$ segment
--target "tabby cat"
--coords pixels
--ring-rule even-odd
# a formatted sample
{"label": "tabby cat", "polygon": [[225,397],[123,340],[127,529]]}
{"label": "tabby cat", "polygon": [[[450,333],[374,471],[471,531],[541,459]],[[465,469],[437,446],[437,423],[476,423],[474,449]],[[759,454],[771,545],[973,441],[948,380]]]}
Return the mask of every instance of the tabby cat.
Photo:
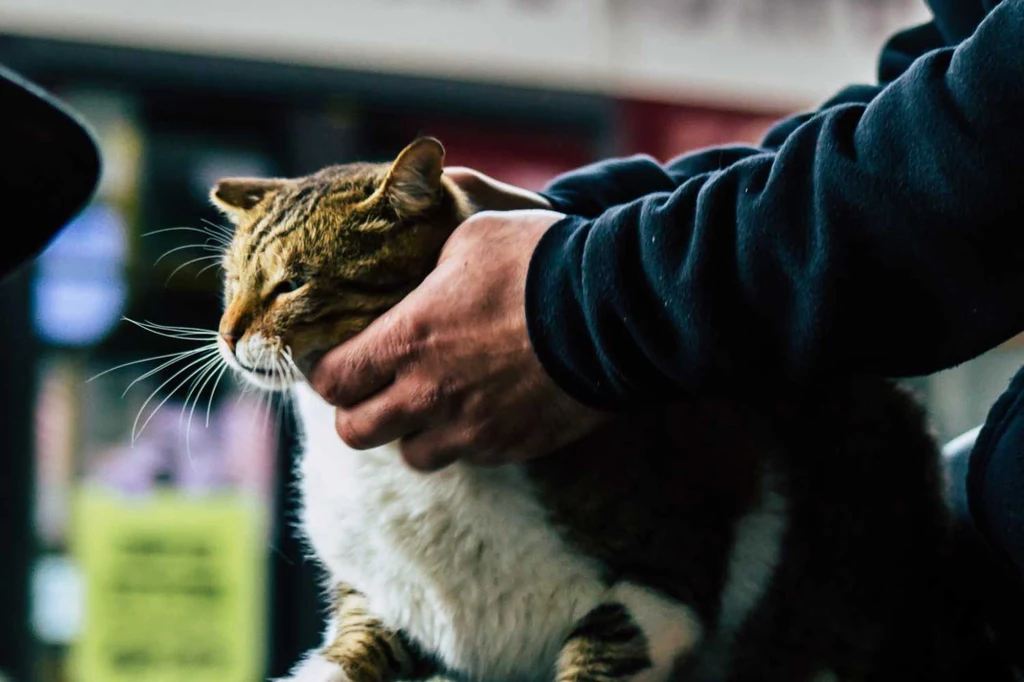
{"label": "tabby cat", "polygon": [[784,399],[711,395],[646,414],[619,416],[598,433],[548,458],[490,469],[458,464],[428,476],[406,467],[395,446],[353,452],[335,434],[333,410],[303,381],[303,373],[328,349],[358,333],[407,294],[430,272],[448,235],[476,209],[443,172],[444,151],[439,141],[422,137],[390,164],[342,164],[299,179],[224,179],[215,184],[211,199],[237,227],[225,258],[225,305],[218,344],[225,360],[257,387],[292,393],[303,435],[301,529],[328,576],[333,608],[323,643],[291,672],[295,682],[382,682],[442,675],[455,679],[516,682],[743,681],[784,682],[953,679],[957,649],[948,639],[957,617],[945,594],[944,556],[948,535],[938,456],[917,406],[890,383],[853,379]]}

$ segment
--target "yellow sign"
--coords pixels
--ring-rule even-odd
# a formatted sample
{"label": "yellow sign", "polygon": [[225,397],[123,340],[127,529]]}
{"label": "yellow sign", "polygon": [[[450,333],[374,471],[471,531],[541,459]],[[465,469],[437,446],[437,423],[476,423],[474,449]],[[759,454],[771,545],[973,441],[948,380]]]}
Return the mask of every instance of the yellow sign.
{"label": "yellow sign", "polygon": [[75,512],[75,553],[83,571],[86,587],[85,619],[72,658],[73,682],[256,682],[264,677],[264,649],[266,600],[264,514],[255,500],[236,495],[191,497],[176,493],[156,493],[135,499],[99,489],[82,489]]}

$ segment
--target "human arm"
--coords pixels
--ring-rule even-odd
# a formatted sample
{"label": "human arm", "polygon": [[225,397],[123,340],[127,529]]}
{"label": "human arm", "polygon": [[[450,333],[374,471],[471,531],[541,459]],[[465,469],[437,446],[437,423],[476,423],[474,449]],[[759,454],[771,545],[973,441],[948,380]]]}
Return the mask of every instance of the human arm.
{"label": "human arm", "polygon": [[546,369],[562,387],[583,402],[609,407],[636,405],[710,387],[805,382],[837,374],[864,373],[899,376],[927,373],[967,360],[1024,329],[1024,303],[1018,293],[1024,285],[1024,197],[1024,52],[1024,0],[1005,0],[959,48],[934,51],[919,60],[870,103],[833,107],[799,125],[776,150],[753,156],[726,169],[692,178],[674,191],[648,196],[609,210],[596,219],[569,217],[547,232],[534,253],[527,285],[527,313],[533,345]]}
{"label": "human arm", "polygon": [[548,207],[570,215],[593,218],[609,209],[657,192],[671,192],[694,177],[724,169],[739,161],[764,152],[777,150],[789,135],[809,120],[833,108],[853,104],[868,104],[888,85],[904,73],[916,59],[928,52],[946,46],[934,22],[896,33],[884,46],[879,59],[878,84],[850,85],[831,97],[816,110],[788,118],[773,126],[758,146],[738,145],[721,145],[689,152],[663,164],[644,154],[598,162],[566,173],[553,180],[540,193],[549,203]]}
{"label": "human arm", "polygon": [[[779,377],[790,382],[825,366],[820,358],[800,358],[802,347],[785,345],[812,342],[831,320],[799,305],[829,303],[844,275],[856,267],[922,270],[902,240],[889,255],[884,235],[894,226],[920,236],[920,223],[900,227],[900,220],[938,214],[939,235],[974,219],[969,209],[939,193],[940,205],[915,205],[930,194],[912,167],[927,159],[950,163],[934,145],[949,141],[942,124],[976,118],[991,104],[1003,119],[989,126],[976,122],[975,139],[961,151],[963,191],[980,189],[978,221],[986,225],[1001,208],[983,209],[988,196],[1006,200],[983,176],[986,147],[998,147],[989,172],[1016,171],[1013,149],[994,146],[990,137],[1021,109],[1019,78],[1002,90],[1005,64],[987,74],[977,44],[931,59],[869,106],[849,104],[782,125],[778,150],[758,152],[728,168],[695,176],[675,190],[626,203],[593,220],[534,213],[479,214],[458,229],[446,245],[441,264],[414,293],[353,339],[327,354],[311,375],[312,386],[337,407],[338,432],[351,445],[362,449],[398,439],[407,462],[419,469],[435,469],[458,458],[495,463],[545,454],[594,425],[595,413],[567,395],[564,388],[586,401],[614,407],[640,406],[710,384]],[[922,269],[930,281],[951,274],[968,279],[979,276],[973,253],[961,269],[927,259]],[[950,90],[983,93],[995,85],[998,98],[965,104],[962,112],[946,102]],[[922,247],[959,258],[963,243],[945,236],[941,244],[926,233]],[[867,188],[869,197],[853,202],[865,224],[843,220],[853,191]],[[631,363],[630,374],[603,385],[604,372]],[[915,120],[927,109],[938,109],[937,121]],[[647,387],[631,384],[637,375],[655,377]],[[862,299],[847,321],[871,307]],[[871,152],[866,168],[854,152]],[[915,139],[918,123],[931,128]],[[533,254],[529,287],[522,289]],[[913,300],[911,293],[896,291],[892,296]],[[527,335],[527,320],[533,329],[533,347]],[[1001,176],[1000,188],[1016,180]],[[596,249],[611,260],[593,259]],[[960,82],[943,84],[950,73]],[[809,329],[784,326],[807,322]]]}

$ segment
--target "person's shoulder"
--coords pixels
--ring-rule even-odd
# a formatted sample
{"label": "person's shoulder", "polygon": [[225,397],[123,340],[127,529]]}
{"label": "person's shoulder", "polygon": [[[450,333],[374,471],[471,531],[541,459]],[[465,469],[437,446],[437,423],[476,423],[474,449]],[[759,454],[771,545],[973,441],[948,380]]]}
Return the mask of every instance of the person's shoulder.
{"label": "person's shoulder", "polygon": [[948,46],[954,46],[967,39],[975,32],[987,16],[995,10],[1002,0],[928,0],[928,4],[932,12],[936,29]]}

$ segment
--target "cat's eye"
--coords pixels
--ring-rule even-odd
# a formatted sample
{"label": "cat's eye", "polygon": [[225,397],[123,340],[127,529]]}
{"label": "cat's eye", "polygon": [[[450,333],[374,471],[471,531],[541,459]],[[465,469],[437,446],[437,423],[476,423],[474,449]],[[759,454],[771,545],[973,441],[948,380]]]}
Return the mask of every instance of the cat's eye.
{"label": "cat's eye", "polygon": [[298,279],[292,278],[294,279],[283,280],[275,286],[271,293],[271,298],[275,298],[282,295],[293,292],[302,287],[304,283]]}

